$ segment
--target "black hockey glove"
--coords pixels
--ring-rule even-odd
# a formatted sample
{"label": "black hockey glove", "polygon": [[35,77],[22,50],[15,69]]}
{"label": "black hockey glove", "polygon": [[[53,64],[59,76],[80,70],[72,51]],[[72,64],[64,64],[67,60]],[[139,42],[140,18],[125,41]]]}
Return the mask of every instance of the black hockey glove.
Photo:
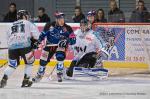
{"label": "black hockey glove", "polygon": [[39,44],[40,44],[38,40],[33,38],[33,37],[29,40],[31,40],[31,45],[32,49],[38,49]]}
{"label": "black hockey glove", "polygon": [[42,44],[38,41],[34,43],[32,47],[34,49],[38,49],[40,44]]}

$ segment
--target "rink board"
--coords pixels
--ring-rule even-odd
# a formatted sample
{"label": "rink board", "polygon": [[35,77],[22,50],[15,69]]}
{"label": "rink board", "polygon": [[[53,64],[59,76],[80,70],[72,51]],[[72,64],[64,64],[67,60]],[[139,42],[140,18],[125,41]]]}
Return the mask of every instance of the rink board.
{"label": "rink board", "polygon": [[[149,68],[148,64],[144,63],[130,62],[119,62],[105,61],[104,63],[104,67],[107,68],[131,68],[136,69],[134,68],[139,69],[148,69]],[[48,66],[55,66],[57,62],[55,61],[57,60],[50,60],[52,61],[48,63]],[[71,62],[71,60],[65,60],[64,65],[66,66],[64,67],[69,67],[69,66]],[[34,66],[39,66],[39,60],[37,60],[34,62]],[[4,64],[6,61],[7,60],[0,60],[0,65]],[[23,66],[24,62],[22,60],[21,62],[21,66]]]}
{"label": "rink board", "polygon": [[[147,61],[148,57],[145,53],[144,53],[140,50],[142,53],[138,52],[137,50],[135,51],[134,51],[135,49],[133,48],[139,47],[134,44],[134,43],[138,41],[132,41],[130,40],[135,39],[131,37],[136,37],[140,35],[138,34],[127,33],[129,34],[125,33],[130,30],[133,31],[139,31],[137,30],[142,28],[139,28],[139,26],[143,28],[146,34],[141,34],[145,37],[149,37],[146,40],[149,49],[150,45],[149,47],[150,36],[147,36],[150,30],[149,28],[150,24],[139,24],[135,25],[131,24],[122,24],[118,25],[114,24],[106,24],[108,25],[102,24],[98,24],[98,26],[109,28],[114,28],[118,35],[120,33],[119,37],[118,38],[118,43],[116,43],[116,48],[114,47],[113,51],[112,49],[112,54],[109,60],[104,62],[104,67],[107,68],[135,68],[148,69],[149,67],[147,62],[143,61],[145,58]],[[1,35],[0,36],[0,48],[7,48],[7,44],[6,35],[7,30],[10,24],[11,23],[0,23],[0,31]],[[7,55],[7,51],[4,51],[0,50],[0,64],[2,64],[6,62],[7,61],[2,59],[6,59]],[[73,53],[69,51],[67,51],[67,60],[65,61],[65,65],[67,68],[70,64],[71,60],[73,57]],[[35,56],[37,60],[35,61],[34,65],[39,65],[39,60],[41,51],[40,50],[35,52]],[[74,30],[75,31],[78,27],[79,29],[79,24],[73,23],[69,23],[69,25],[71,25]],[[40,31],[42,31],[43,27],[46,24],[42,23],[36,24],[37,25]],[[53,59],[48,65],[49,66],[55,66],[56,62],[57,61]],[[124,41],[125,42],[120,42],[120,41]],[[128,50],[130,47],[130,51]],[[23,64],[23,62],[20,63]],[[130,45],[133,44],[132,46]],[[117,51],[117,55],[116,53]],[[124,35],[125,34],[127,35]],[[129,39],[126,39],[127,38]],[[133,53],[134,52],[136,53]]]}

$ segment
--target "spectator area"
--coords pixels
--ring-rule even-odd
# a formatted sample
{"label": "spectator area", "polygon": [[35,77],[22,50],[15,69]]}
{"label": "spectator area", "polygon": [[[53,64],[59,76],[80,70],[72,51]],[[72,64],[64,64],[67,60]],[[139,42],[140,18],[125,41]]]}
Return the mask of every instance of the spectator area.
{"label": "spectator area", "polygon": [[[71,18],[74,12],[74,8],[76,5],[80,5],[82,9],[84,14],[88,13],[86,12],[92,9],[97,10],[99,8],[103,8],[105,12],[107,19],[107,14],[109,10],[109,0],[71,0],[71,3],[70,0],[10,0],[6,0],[2,2],[0,5],[0,20],[2,20],[8,9],[7,8],[10,2],[15,2],[17,6],[17,9],[25,9],[30,11],[32,16],[37,16],[37,12],[38,8],[42,6],[45,7],[46,11],[46,12],[52,19],[52,20],[54,19],[53,15],[54,11],[59,10],[64,12],[65,14],[66,12],[66,21],[68,22],[72,22],[72,18]],[[139,1],[137,0],[116,0],[119,7],[125,14],[126,21],[129,21],[129,16],[130,18],[131,13],[136,7],[136,1]],[[149,11],[150,7],[150,0],[144,0],[145,4]]]}

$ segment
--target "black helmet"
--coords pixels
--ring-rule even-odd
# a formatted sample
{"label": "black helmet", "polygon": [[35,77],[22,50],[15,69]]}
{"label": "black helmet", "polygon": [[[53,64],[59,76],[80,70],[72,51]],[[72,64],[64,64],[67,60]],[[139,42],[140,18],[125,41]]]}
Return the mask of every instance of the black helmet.
{"label": "black helmet", "polygon": [[30,16],[29,12],[25,10],[19,10],[17,13],[17,19],[23,19],[23,17],[24,15],[27,19],[27,16]]}

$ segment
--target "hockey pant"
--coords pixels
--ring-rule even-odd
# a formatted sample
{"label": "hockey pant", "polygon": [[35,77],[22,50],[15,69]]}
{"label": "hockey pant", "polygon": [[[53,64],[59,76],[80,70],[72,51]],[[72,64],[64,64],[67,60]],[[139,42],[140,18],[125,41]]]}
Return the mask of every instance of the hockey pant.
{"label": "hockey pant", "polygon": [[8,64],[9,66],[5,69],[5,73],[3,73],[9,77],[14,71],[18,66],[19,64],[20,66],[20,58],[23,58],[25,65],[25,75],[27,75],[27,77],[30,77],[32,69],[32,65],[35,59],[34,56],[34,52],[33,52],[31,47],[26,47],[28,48],[13,49],[9,49],[8,51],[9,57]]}
{"label": "hockey pant", "polygon": [[72,77],[73,75],[73,71],[74,67],[79,67],[92,68],[94,67],[96,62],[97,58],[96,59],[97,53],[96,52],[92,52],[85,54],[79,61],[73,60],[71,63],[71,64],[66,73],[68,74],[66,75]]}

